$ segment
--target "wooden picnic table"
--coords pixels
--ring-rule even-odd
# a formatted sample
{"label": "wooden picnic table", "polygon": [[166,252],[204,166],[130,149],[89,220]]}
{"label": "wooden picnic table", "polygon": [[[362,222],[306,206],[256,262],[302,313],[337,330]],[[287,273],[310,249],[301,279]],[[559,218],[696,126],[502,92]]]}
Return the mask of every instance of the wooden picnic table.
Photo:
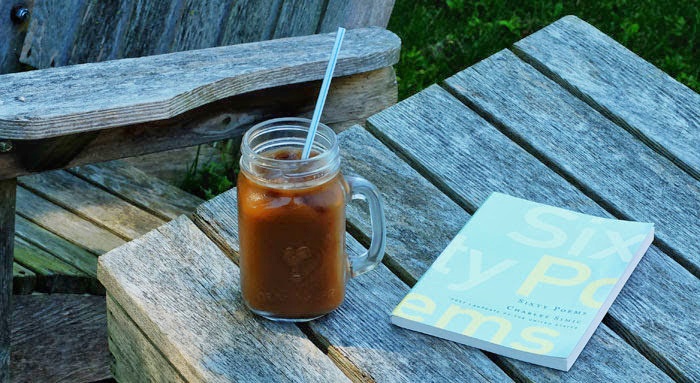
{"label": "wooden picnic table", "polygon": [[[551,381],[700,381],[700,241],[700,224],[700,96],[576,17],[568,16],[465,70],[369,118],[366,127],[356,126],[339,134],[344,173],[359,173],[377,185],[385,199],[389,239],[384,262],[375,270],[350,281],[345,302],[336,312],[306,324],[282,324],[258,318],[245,309],[240,297],[236,261],[238,248],[235,190],[202,204],[192,216],[183,216],[99,258],[98,277],[107,289],[108,324],[116,378],[124,382],[148,376],[156,381],[226,382],[231,381]],[[656,223],[656,238],[572,369],[564,372],[524,363],[390,325],[389,313],[493,190],[586,213]],[[348,252],[359,253],[371,234],[364,207],[351,204],[348,210]]]}

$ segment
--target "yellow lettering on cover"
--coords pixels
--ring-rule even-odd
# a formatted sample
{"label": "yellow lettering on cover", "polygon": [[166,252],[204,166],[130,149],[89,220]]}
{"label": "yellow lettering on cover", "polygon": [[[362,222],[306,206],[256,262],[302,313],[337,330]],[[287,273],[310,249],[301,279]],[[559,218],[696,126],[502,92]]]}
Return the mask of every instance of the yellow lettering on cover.
{"label": "yellow lettering on cover", "polygon": [[601,307],[603,302],[597,301],[593,298],[598,289],[604,286],[609,285],[613,285],[617,282],[618,278],[604,278],[592,282],[585,287],[580,296],[580,302],[589,307],[597,309]]}
{"label": "yellow lettering on cover", "polygon": [[550,237],[549,239],[537,239],[528,237],[518,232],[511,232],[507,234],[508,237],[522,244],[537,248],[556,248],[564,244],[567,240],[567,236],[565,231],[554,225],[547,223],[542,219],[548,215],[555,216],[569,220],[576,220],[575,213],[547,206],[538,206],[528,211],[524,216],[525,222],[532,227],[548,233]]}
{"label": "yellow lettering on cover", "polygon": [[393,312],[393,314],[407,319],[419,322],[424,322],[425,320],[422,316],[409,314],[405,310],[411,310],[423,314],[432,315],[435,310],[436,306],[435,302],[425,295],[413,293],[409,293],[400,303]]}
{"label": "yellow lettering on cover", "polygon": [[[548,284],[558,286],[572,286],[582,283],[590,277],[591,271],[589,267],[583,263],[562,258],[544,255],[530,273],[525,281],[518,290],[517,294],[524,296],[529,296],[538,283]],[[563,266],[576,270],[576,274],[573,278],[565,279],[552,277],[546,274],[549,269],[555,265]]]}
{"label": "yellow lettering on cover", "polygon": [[469,309],[465,309],[453,304],[446,310],[440,319],[436,322],[436,326],[444,329],[457,315],[465,315],[470,318],[470,322],[462,333],[463,335],[473,336],[480,326],[488,322],[494,323],[498,325],[498,329],[491,339],[490,341],[497,344],[501,344],[512,328],[511,322],[504,318],[493,316],[486,316],[475,310]]}
{"label": "yellow lettering on cover", "polygon": [[537,337],[538,333],[543,335],[547,335],[554,338],[560,335],[559,331],[543,327],[531,326],[533,327],[528,327],[522,330],[520,334],[523,340],[539,345],[539,347],[529,347],[519,342],[512,342],[510,346],[519,350],[539,354],[545,354],[551,352],[554,348],[554,343],[550,340]]}

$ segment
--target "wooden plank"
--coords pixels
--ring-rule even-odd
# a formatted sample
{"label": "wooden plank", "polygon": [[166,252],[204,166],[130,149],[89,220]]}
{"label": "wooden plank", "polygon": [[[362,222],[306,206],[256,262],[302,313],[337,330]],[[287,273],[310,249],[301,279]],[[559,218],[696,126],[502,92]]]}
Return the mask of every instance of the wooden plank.
{"label": "wooden plank", "polygon": [[[7,18],[15,6],[20,3],[15,0],[0,0],[0,15],[2,15],[2,23],[0,23],[0,40],[3,44],[0,44],[0,74],[16,72],[22,69],[19,60],[23,42],[25,38],[29,23],[27,20],[20,24],[16,24]],[[22,2],[31,13],[34,1],[29,0]]]}
{"label": "wooden plank", "polygon": [[182,10],[173,28],[175,32],[174,39],[170,47],[169,52],[173,52],[196,49],[208,48],[220,45],[218,41],[223,22],[231,5],[231,1],[221,0],[209,0],[205,1],[197,0],[183,0]]}
{"label": "wooden plank", "polygon": [[78,22],[81,18],[85,5],[86,0],[73,0],[57,1],[37,1],[33,7],[28,29],[21,52],[20,61],[35,68],[46,68],[63,66],[68,63],[71,47],[76,37]]}
{"label": "wooden plank", "polygon": [[166,382],[187,382],[163,355],[149,340],[112,297],[107,295],[107,320],[109,339],[109,348],[115,359],[112,369],[116,381],[135,383]]}
{"label": "wooden plank", "polygon": [[273,38],[277,38],[315,34],[319,23],[324,4],[324,0],[283,0],[281,6],[280,12],[274,32]]}
{"label": "wooden plank", "polygon": [[138,57],[161,54],[169,52],[175,33],[175,25],[182,11],[182,0],[151,0],[147,1],[135,1],[125,2],[121,10],[127,15],[123,37],[116,56],[120,58],[131,57]]}
{"label": "wooden plank", "polygon": [[[369,119],[370,129],[386,143],[396,150],[416,168],[460,204],[472,211],[484,201],[491,192],[498,191],[599,216],[611,216],[598,205],[469,109],[448,93],[436,85]],[[700,332],[700,324],[691,313],[700,310],[699,303],[686,298],[700,291],[700,282],[686,270],[671,260],[656,247],[651,246],[613,305],[604,323],[613,327],[648,358],[670,375],[679,380],[697,380],[698,368],[687,350],[697,349],[685,334]],[[572,371],[589,374],[589,366],[579,360]],[[591,340],[584,350],[604,347]],[[620,367],[616,372],[624,379],[626,367]],[[620,360],[620,363],[640,363],[637,356],[630,361]],[[423,127],[431,127],[428,135]],[[679,319],[691,316],[689,321]],[[406,233],[404,237],[410,238],[412,234]],[[570,374],[572,379],[579,373]],[[425,263],[424,270],[430,265]]]}
{"label": "wooden plank", "polygon": [[[320,85],[320,80],[252,92],[227,98],[186,113],[172,119],[146,124],[103,130],[68,163],[67,167],[148,153],[240,136],[252,124],[270,118],[282,116],[309,115],[313,109]],[[363,122],[366,117],[396,102],[397,89],[394,71],[390,67],[337,78],[332,83],[322,120],[339,129],[353,123]],[[28,173],[19,161],[15,152],[0,154],[0,178],[7,178]],[[83,134],[65,136],[64,140],[79,139]],[[28,157],[35,152],[27,152]]]}
{"label": "wooden plank", "polygon": [[374,26],[386,28],[394,5],[395,0],[378,0],[370,2],[363,0],[329,0],[319,29],[320,33],[336,31],[338,27],[353,28],[360,28]]}
{"label": "wooden plank", "polygon": [[10,344],[10,318],[8,314],[11,308],[11,301],[13,278],[14,225],[15,215],[16,179],[10,179],[8,180],[0,181],[0,383],[4,383],[9,382]]}
{"label": "wooden plank", "polygon": [[126,158],[117,161],[136,167],[148,175],[167,182],[174,185],[181,185],[188,170],[194,162],[197,154],[198,146],[200,151],[197,169],[202,169],[205,164],[210,161],[214,161],[219,157],[218,150],[211,145],[207,144],[200,145],[168,150],[160,152]]}
{"label": "wooden plank", "polygon": [[[235,95],[271,87],[317,80],[323,77],[334,34],[323,34],[160,55],[128,60],[120,60],[5,75],[0,83],[0,136],[6,139],[31,140],[71,134],[172,118],[192,109]],[[335,73],[338,77],[391,66],[398,60],[400,41],[397,36],[386,30],[372,28],[355,30],[347,32]]]}
{"label": "wooden plank", "polygon": [[96,278],[97,259],[96,255],[39,226],[23,217],[18,214],[15,226],[16,236],[22,239],[26,242],[47,252],[91,277]]}
{"label": "wooden plank", "polygon": [[204,201],[199,198],[163,181],[151,177],[138,169],[123,162],[116,161],[97,164],[92,164],[70,169],[69,172],[101,187],[131,203],[166,221],[177,217],[183,214],[188,214],[194,211],[196,207]]}
{"label": "wooden plank", "polygon": [[17,211],[19,215],[87,250],[96,255],[100,255],[126,242],[109,231],[92,223],[53,203],[44,199],[24,188],[17,187]]}
{"label": "wooden plank", "polygon": [[[505,381],[511,380],[482,353],[475,349],[437,338],[424,336],[414,332],[398,328],[389,323],[387,315],[409,291],[408,287],[381,263],[376,269],[348,283],[344,303],[339,309],[323,318],[311,322],[309,326],[330,357],[354,381],[400,381],[404,382],[433,381]],[[234,190],[222,194],[199,207],[193,218],[199,227],[234,259],[238,257],[238,235],[236,195]],[[347,240],[349,254],[357,256],[364,250],[356,240],[348,235]]]}
{"label": "wooden plank", "polygon": [[98,278],[129,316],[188,381],[208,381],[217,382],[237,380],[256,381],[289,381],[294,380],[317,381],[347,381],[347,379],[329,359],[308,340],[296,326],[256,318],[244,307],[237,288],[239,275],[237,267],[185,217],[181,217],[99,258]]}
{"label": "wooden plank", "polygon": [[90,285],[90,279],[88,275],[71,265],[59,259],[53,255],[31,244],[20,238],[15,238],[14,258],[18,263],[36,273],[36,283],[35,287],[36,291],[48,293],[85,293]]}
{"label": "wooden plank", "polygon": [[13,283],[12,294],[17,295],[24,295],[32,293],[35,287],[36,281],[36,274],[30,270],[15,262],[13,265]]}
{"label": "wooden plank", "polygon": [[254,1],[237,1],[232,4],[228,11],[227,17],[224,18],[224,24],[221,29],[221,34],[219,38],[219,45],[227,45],[253,42],[271,39],[279,13],[281,0],[258,0]]}
{"label": "wooden plank", "polygon": [[96,0],[87,0],[84,11],[77,26],[76,37],[70,49],[68,64],[70,65],[109,60],[117,58],[119,46],[126,26],[128,22],[129,13],[124,11],[132,6],[133,0],[112,0],[108,1]]}
{"label": "wooden plank", "polygon": [[651,147],[664,154],[696,178],[700,180],[700,137],[697,133],[700,128],[700,95],[691,90],[590,25],[574,16],[566,16],[553,24],[516,43],[515,47],[526,60],[614,121],[644,140]]}
{"label": "wooden plank", "polygon": [[85,219],[92,221],[126,239],[133,239],[161,225],[164,221],[149,213],[132,205],[125,201],[63,170],[58,170],[24,177],[19,181],[22,186],[50,201],[59,205]]}
{"label": "wooden plank", "polygon": [[110,355],[107,347],[106,314],[104,297],[77,295],[52,294],[44,295],[14,296],[12,316],[13,320],[12,337],[12,368],[13,382],[91,382],[111,378],[109,371]]}
{"label": "wooden plank", "polygon": [[[592,198],[599,201],[621,218],[656,223],[655,237],[659,245],[670,250],[669,254],[696,275],[700,277],[700,242],[694,239],[700,237],[700,227],[697,223],[700,209],[700,182],[684,172],[667,159],[661,156],[562,88],[508,51],[503,51],[450,78],[447,82],[459,94],[496,121],[508,134],[513,136],[583,188]],[[689,140],[700,137],[697,130],[687,135]]]}

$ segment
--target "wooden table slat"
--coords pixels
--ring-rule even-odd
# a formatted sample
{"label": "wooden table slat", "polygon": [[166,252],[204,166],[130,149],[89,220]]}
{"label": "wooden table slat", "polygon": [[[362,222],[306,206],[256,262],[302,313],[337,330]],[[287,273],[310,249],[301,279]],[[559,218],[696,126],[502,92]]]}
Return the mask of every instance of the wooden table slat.
{"label": "wooden table slat", "polygon": [[62,207],[43,198],[22,187],[17,187],[17,213],[28,220],[58,235],[82,247],[96,255],[100,255],[126,242],[113,233],[83,218],[76,215]]}
{"label": "wooden table slat", "polygon": [[36,283],[36,274],[30,270],[19,264],[15,262],[13,264],[13,282],[12,295],[20,295],[31,294],[34,290]]}
{"label": "wooden table slat", "polygon": [[185,217],[181,217],[101,257],[98,269],[98,277],[112,296],[153,343],[174,365],[187,381],[227,382],[236,380],[257,381],[289,381],[302,379],[308,381],[346,381],[346,377],[297,327],[257,319],[244,307],[237,289],[231,288],[238,285],[238,269],[225,254]]}
{"label": "wooden table slat", "polygon": [[[433,86],[369,119],[370,130],[409,160],[431,178],[443,180],[442,186],[464,206],[479,206],[491,192],[497,191],[590,214],[609,216],[603,209],[472,111],[443,89]],[[700,310],[699,302],[688,298],[696,291],[700,292],[700,282],[686,270],[671,260],[657,248],[652,245],[609,311],[609,315],[618,319],[639,343],[640,349],[654,351],[644,354],[668,373],[683,380],[692,380],[700,374],[696,361],[697,357],[688,353],[694,346],[686,334],[700,331],[700,325],[694,312]],[[617,371],[621,380],[626,379],[629,370],[622,368]],[[571,371],[587,366],[579,360]],[[650,365],[646,365],[652,374],[659,373]],[[429,134],[422,130],[426,126],[432,126]],[[597,347],[592,340],[585,348]],[[573,380],[574,374],[562,376]]]}
{"label": "wooden table slat", "polygon": [[[329,356],[354,380],[413,382],[434,380],[439,381],[508,381],[508,377],[480,351],[466,346],[395,327],[389,323],[389,313],[408,292],[409,287],[383,265],[379,265],[376,269],[348,282],[346,300],[339,309],[325,317],[309,324],[312,330],[327,343]],[[210,238],[236,254],[239,248],[235,189],[205,203],[197,209],[194,219]],[[358,255],[363,249],[355,239],[347,235],[349,254]]]}
{"label": "wooden table slat", "polygon": [[120,161],[105,162],[105,163],[85,165],[70,169],[68,171],[101,187],[137,206],[142,208],[164,220],[171,220],[183,214],[188,214],[204,201],[199,198],[176,187],[171,184],[148,175],[137,168]]}
{"label": "wooden table slat", "polygon": [[580,100],[508,51],[502,51],[449,78],[446,83],[470,103],[490,116],[510,134],[517,138],[582,186],[586,193],[610,207],[623,218],[654,223],[656,240],[672,251],[672,255],[695,275],[700,276],[700,227],[697,223],[700,210],[700,182],[681,170],[669,160],[655,152],[623,129],[607,119]]}
{"label": "wooden table slat", "polygon": [[666,154],[696,178],[700,179],[700,126],[700,95],[675,80],[665,73],[590,25],[574,16],[567,16],[515,44],[515,48],[527,59],[607,115],[639,136],[654,148]]}
{"label": "wooden table slat", "polygon": [[120,198],[97,187],[82,179],[63,170],[58,170],[23,177],[19,179],[19,184],[46,199],[65,208],[82,217],[92,221],[110,230],[123,238],[133,239],[163,224],[165,221],[127,202]]}

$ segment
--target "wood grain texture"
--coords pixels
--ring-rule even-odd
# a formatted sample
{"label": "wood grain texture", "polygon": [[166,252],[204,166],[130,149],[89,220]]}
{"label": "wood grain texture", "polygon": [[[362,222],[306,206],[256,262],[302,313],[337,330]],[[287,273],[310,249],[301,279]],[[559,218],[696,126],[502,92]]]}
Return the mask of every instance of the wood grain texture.
{"label": "wood grain texture", "polygon": [[173,185],[181,185],[189,168],[191,167],[197,155],[197,151],[199,146],[200,152],[197,162],[199,171],[208,161],[215,161],[219,155],[217,150],[212,145],[206,144],[170,150],[127,158],[114,161],[136,167],[151,177],[157,178]]}
{"label": "wood grain texture", "polygon": [[100,255],[126,242],[113,233],[85,219],[78,216],[62,207],[44,199],[24,188],[17,187],[17,210],[18,214],[30,221],[87,250],[96,255]]}
{"label": "wood grain texture", "polygon": [[[87,0],[80,19],[75,21],[77,25],[73,43],[69,48],[69,56],[67,64],[71,65],[102,61],[119,58],[119,46],[128,23],[129,12],[125,12],[132,4],[133,0]],[[47,66],[41,66],[37,68],[43,69]]]}
{"label": "wood grain texture", "polygon": [[15,242],[14,257],[16,262],[36,273],[36,282],[35,287],[36,291],[47,293],[83,293],[87,292],[90,285],[90,279],[88,275],[70,264],[20,238],[16,238]]}
{"label": "wood grain texture", "polygon": [[97,257],[96,255],[41,227],[19,215],[16,218],[16,236],[33,245],[49,253],[55,257],[65,262],[86,274],[87,275],[96,278]]}
{"label": "wood grain texture", "polygon": [[[322,79],[334,35],[323,34],[152,56],[129,60],[121,60],[5,75],[0,87],[0,136],[7,139],[36,139],[172,118],[180,114],[206,104],[239,94],[266,88]],[[398,37],[391,32],[377,28],[350,30],[346,35],[335,73],[338,77],[391,66],[397,61],[400,44]]]}
{"label": "wood grain texture", "polygon": [[320,28],[320,33],[336,31],[338,27],[353,28],[359,28],[371,26],[376,26],[386,28],[394,5],[395,0],[378,0],[374,1],[364,0],[329,0]]}
{"label": "wood grain texture", "polygon": [[290,381],[295,380],[318,381],[348,381],[329,359],[307,339],[296,326],[263,320],[254,317],[243,305],[238,290],[238,269],[221,251],[185,217],[181,217],[99,258],[98,277],[112,296],[153,343],[172,363],[186,380],[219,382],[239,380],[254,381]]}
{"label": "wood grain texture", "polygon": [[[636,139],[628,132],[616,125],[508,51],[502,51],[447,80],[455,91],[504,127],[507,133],[528,146],[581,186],[593,199],[601,201],[620,218],[656,223],[655,236],[658,243],[671,250],[671,255],[696,275],[700,277],[700,242],[694,239],[700,237],[700,227],[697,223],[700,209],[700,182],[692,177]],[[700,129],[686,135],[689,140],[700,139]],[[654,113],[663,114],[658,108]]]}
{"label": "wood grain texture", "polygon": [[317,29],[323,9],[324,0],[283,0],[275,29],[273,38],[277,38],[315,34]]}
{"label": "wood grain texture", "polygon": [[11,307],[11,300],[13,284],[13,264],[15,213],[16,183],[15,179],[0,181],[0,383],[5,383],[9,381],[10,331],[10,319],[9,314]]}
{"label": "wood grain texture", "polygon": [[574,16],[567,16],[515,44],[515,48],[531,63],[598,110],[645,141],[649,146],[663,153],[696,178],[700,179],[700,134],[700,96],[665,73],[590,25]]}
{"label": "wood grain texture", "polygon": [[123,309],[111,296],[107,296],[107,318],[110,351],[114,356],[114,362],[111,368],[115,378],[118,382],[140,383],[163,382],[174,383],[186,381],[175,368],[149,340],[138,327],[129,317]]}
{"label": "wood grain texture", "polygon": [[50,201],[63,207],[83,218],[92,221],[126,239],[133,239],[161,225],[165,221],[149,213],[65,171],[59,170],[24,177],[19,181],[22,186]]}
{"label": "wood grain texture", "polygon": [[164,220],[174,219],[180,215],[192,213],[203,200],[176,187],[164,181],[151,177],[138,169],[123,162],[116,161],[82,166],[68,170],[69,172],[103,188],[132,204],[139,207]]}
{"label": "wood grain texture", "polygon": [[[15,0],[0,0],[0,15],[2,15],[2,21],[0,24],[0,50],[0,74],[11,73],[19,71],[21,67],[19,60],[23,43],[29,23],[29,20],[19,25],[15,24],[7,17],[10,13],[13,7],[19,3]],[[30,15],[34,0],[22,1],[30,11]]]}
{"label": "wood grain texture", "polygon": [[35,68],[46,68],[63,66],[68,63],[70,48],[76,38],[77,26],[85,7],[86,0],[46,0],[44,1],[36,1],[33,7],[28,29],[21,52],[20,61]]}
{"label": "wood grain texture", "polygon": [[175,22],[179,19],[182,8],[182,0],[149,0],[147,1],[126,1],[121,9],[127,16],[122,39],[117,56],[119,58],[144,56],[161,54],[169,52],[175,33]]}
{"label": "wood grain texture", "polygon": [[219,45],[226,45],[247,43],[271,39],[279,13],[281,0],[260,0],[250,1],[245,0],[233,2],[230,6],[228,13],[221,28],[221,33],[219,39]]}
{"label": "wood grain texture", "polygon": [[[339,309],[321,319],[311,322],[309,326],[336,364],[354,381],[385,381],[406,382],[429,381],[509,381],[508,377],[479,350],[433,337],[428,337],[390,325],[388,318],[389,313],[408,292],[408,287],[381,263],[376,269],[348,282],[345,301]],[[198,226],[233,258],[237,259],[239,250],[236,199],[235,190],[231,190],[200,206],[193,218]],[[355,239],[348,235],[346,239],[349,255],[359,255],[364,249]]]}
{"label": "wood grain texture", "polygon": [[174,26],[174,39],[170,47],[169,52],[175,52],[180,51],[213,47],[218,45],[219,36],[223,22],[231,5],[231,1],[221,0],[184,0],[180,14]]}
{"label": "wood grain texture", "polygon": [[[471,210],[480,205],[491,192],[498,191],[525,198],[599,216],[611,215],[481,118],[440,87],[434,86],[369,119],[371,130],[392,147],[454,199]],[[687,381],[697,380],[698,369],[693,360],[697,359],[697,348],[688,334],[700,332],[700,322],[695,318],[681,321],[677,318],[687,318],[700,309],[697,302],[689,298],[700,291],[700,281],[653,245],[647,252],[609,311],[609,319],[605,321],[656,364],[678,380]],[[588,367],[579,360],[573,367],[583,373]],[[591,340],[584,350],[603,346]],[[620,379],[624,379],[624,370],[619,368]],[[425,127],[430,127],[430,134],[426,134]]]}
{"label": "wood grain texture", "polygon": [[13,265],[13,281],[12,294],[17,295],[22,295],[29,294],[33,292],[36,284],[36,274],[30,270],[15,262]]}
{"label": "wood grain texture", "polygon": [[[367,179],[378,187],[382,194],[387,222],[387,245],[385,261],[396,272],[412,284],[423,274],[469,219],[469,214],[390,150],[365,130],[356,126],[340,134],[338,138],[342,159],[341,163],[343,174],[357,174]],[[369,216],[366,206],[352,203],[347,208],[348,223],[363,235],[363,241],[367,243],[371,232]]]}
{"label": "wood grain texture", "polygon": [[106,314],[104,297],[77,295],[52,294],[42,295],[14,296],[12,316],[13,320],[12,337],[12,382],[91,382],[110,378],[109,367],[110,358],[107,346],[107,337]]}
{"label": "wood grain texture", "polygon": [[[282,116],[311,115],[320,86],[320,80],[262,90],[227,98],[190,111],[171,119],[144,124],[103,130],[68,163],[67,167],[160,151],[241,136],[246,129],[253,124],[270,118]],[[335,78],[332,84],[322,118],[323,121],[338,129],[363,121],[370,115],[396,102],[397,88],[395,74],[391,67]],[[0,178],[10,178],[28,173],[17,157],[19,153],[0,154]],[[63,140],[80,140],[84,133],[62,136]],[[51,163],[48,169],[52,169],[59,164]],[[32,152],[27,152],[25,156],[32,157]]]}

